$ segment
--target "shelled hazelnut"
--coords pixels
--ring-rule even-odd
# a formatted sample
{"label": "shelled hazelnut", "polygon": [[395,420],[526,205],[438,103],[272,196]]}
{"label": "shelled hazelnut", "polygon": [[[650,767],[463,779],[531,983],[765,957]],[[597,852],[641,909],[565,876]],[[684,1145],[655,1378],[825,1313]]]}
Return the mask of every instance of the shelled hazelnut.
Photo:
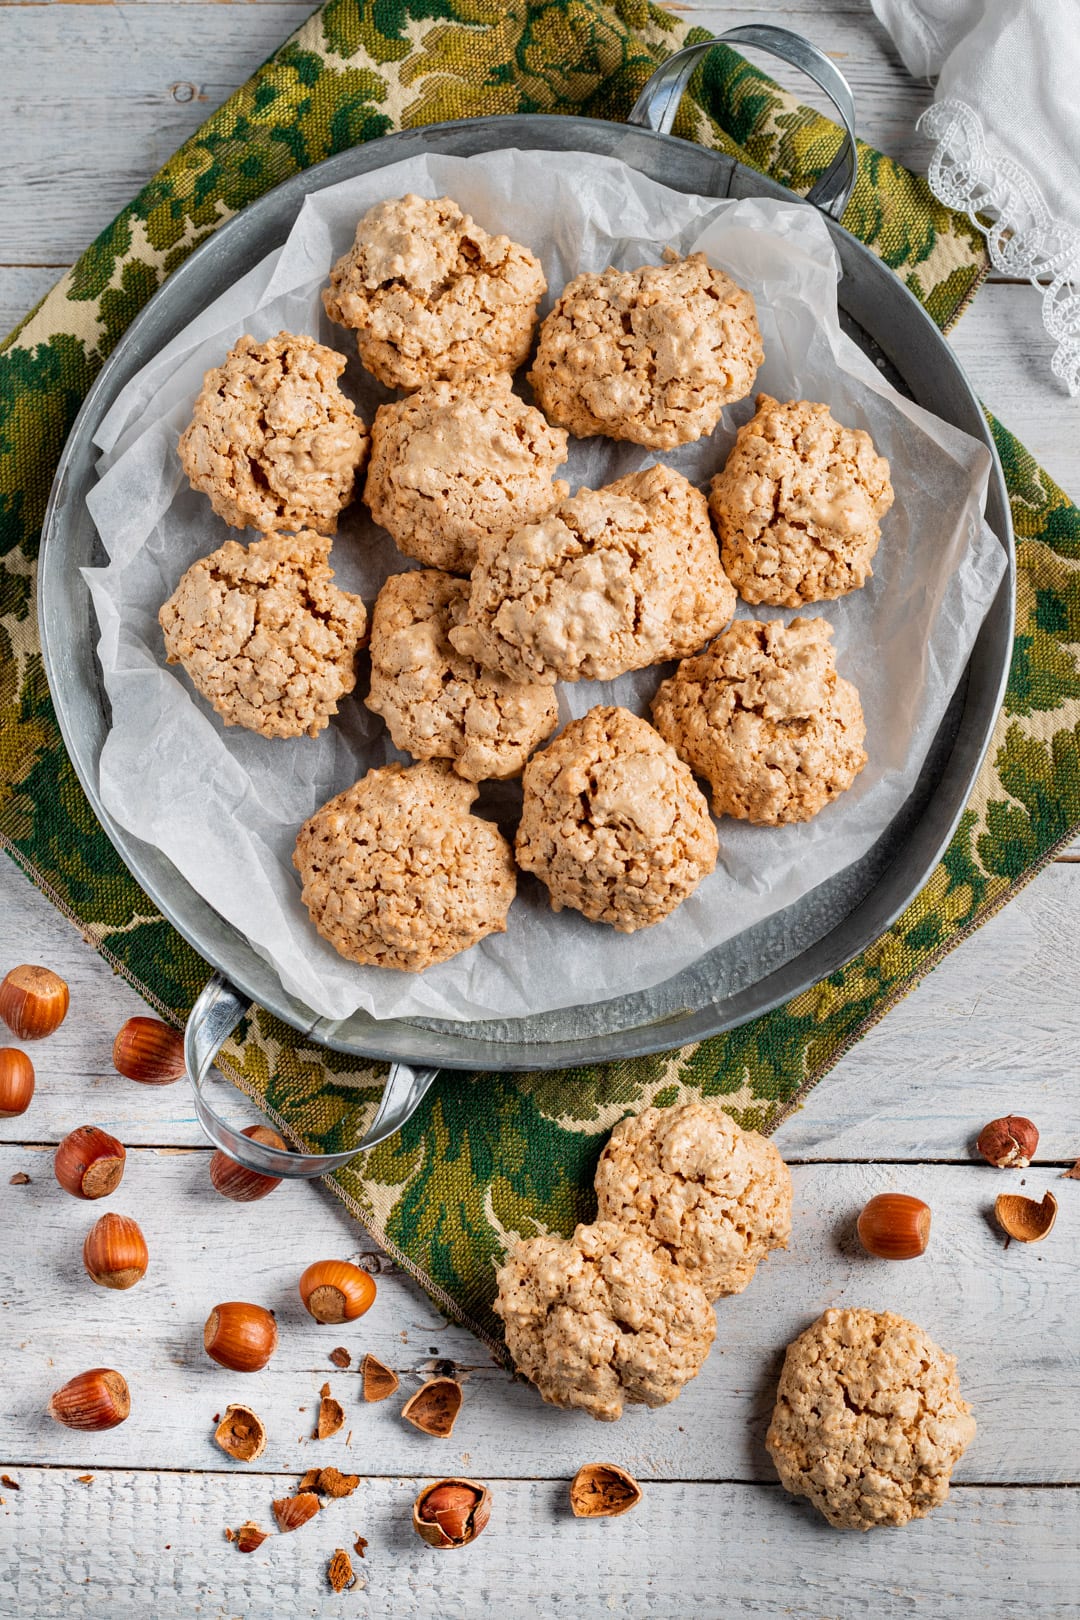
{"label": "shelled hazelnut", "polygon": [[1033,1123],[1024,1117],[1009,1115],[992,1121],[984,1127],[977,1140],[977,1149],[986,1161],[997,1168],[1027,1169],[1036,1152],[1039,1140],[1039,1132]]}
{"label": "shelled hazelnut", "polygon": [[26,1041],[44,1038],[53,1033],[63,1021],[69,1006],[69,990],[64,980],[47,968],[25,964],[11,969],[0,985],[0,1017],[18,1039]]}

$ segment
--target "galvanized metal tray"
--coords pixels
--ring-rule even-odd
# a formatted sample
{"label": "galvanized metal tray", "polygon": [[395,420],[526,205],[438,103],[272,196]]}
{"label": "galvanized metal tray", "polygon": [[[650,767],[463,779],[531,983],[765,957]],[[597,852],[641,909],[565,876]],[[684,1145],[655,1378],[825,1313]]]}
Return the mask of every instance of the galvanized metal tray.
{"label": "galvanized metal tray", "polygon": [[170,276],[115,348],[85,402],[63,453],[45,520],[39,575],[40,625],[50,688],[70,757],[96,814],[130,870],[173,925],[217,970],[188,1023],[188,1055],[199,1115],[213,1140],[256,1169],[279,1175],[321,1175],[353,1155],[281,1153],[240,1136],[205,1092],[205,1081],[217,1049],[253,1001],[335,1050],[390,1060],[395,1064],[376,1126],[358,1147],[381,1139],[404,1122],[439,1068],[533,1070],[633,1056],[686,1044],[739,1024],[774,1007],[835,970],[881,934],[924,885],[956,826],[989,742],[1008,670],[1013,636],[1015,560],[1004,479],[982,411],[948,343],[898,277],[836,222],[856,176],[850,93],[834,66],[804,41],[782,29],[736,28],[725,39],[765,47],[808,69],[837,101],[848,134],[836,161],[807,199],[822,208],[843,267],[839,298],[844,328],[912,399],[986,444],[993,459],[986,516],[1008,559],[1007,571],[914,793],[871,853],[773,919],[746,931],[655,992],[494,1025],[374,1019],[362,1012],[333,1025],[287,994],[265,960],[195,892],[161,853],[115,824],[98,795],[98,761],[111,721],[95,651],[98,629],[80,569],[105,560],[85,499],[95,480],[94,432],[124,384],[208,303],[285,238],[307,193],[422,153],[465,155],[512,147],[550,152],[552,165],[568,149],[610,155],[671,188],[707,196],[791,198],[784,188],[726,156],[666,135],[690,70],[708,44],[680,53],[654,75],[627,125],[574,117],[517,116],[460,121],[396,134],[338,155],[289,180],[223,226]]}

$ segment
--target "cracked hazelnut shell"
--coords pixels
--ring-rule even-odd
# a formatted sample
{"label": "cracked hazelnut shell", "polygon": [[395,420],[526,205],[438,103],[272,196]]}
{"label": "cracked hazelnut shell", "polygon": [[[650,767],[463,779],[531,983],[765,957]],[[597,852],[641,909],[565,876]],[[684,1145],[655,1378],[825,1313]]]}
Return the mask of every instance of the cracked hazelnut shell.
{"label": "cracked hazelnut shell", "polygon": [[574,1516],[584,1518],[621,1516],[637,1505],[642,1498],[642,1490],[636,1480],[626,1471],[612,1463],[594,1463],[581,1466],[569,1487],[569,1500]]}
{"label": "cracked hazelnut shell", "polygon": [[256,1460],[265,1450],[267,1437],[265,1427],[260,1419],[250,1408],[237,1404],[230,1404],[215,1431],[214,1438],[219,1447],[234,1460],[248,1462]]}
{"label": "cracked hazelnut shell", "polygon": [[435,1438],[449,1438],[461,1409],[463,1397],[461,1387],[454,1378],[440,1377],[428,1381],[410,1397],[402,1409],[401,1416],[423,1432]]}
{"label": "cracked hazelnut shell", "polygon": [[995,1201],[994,1212],[997,1223],[1010,1238],[1026,1243],[1038,1242],[1045,1238],[1051,1230],[1056,1219],[1058,1204],[1053,1192],[1047,1191],[1041,1202],[1019,1194],[1000,1194]]}
{"label": "cracked hazelnut shell", "polygon": [[424,1488],[418,1495],[413,1506],[413,1527],[426,1544],[438,1550],[468,1545],[480,1535],[490,1520],[491,1496],[485,1484],[469,1479],[444,1479]]}

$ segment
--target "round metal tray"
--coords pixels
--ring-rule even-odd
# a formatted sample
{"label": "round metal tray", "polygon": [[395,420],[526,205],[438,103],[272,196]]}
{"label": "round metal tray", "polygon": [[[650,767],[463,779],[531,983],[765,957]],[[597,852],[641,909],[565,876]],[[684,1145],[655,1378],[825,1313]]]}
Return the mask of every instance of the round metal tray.
{"label": "round metal tray", "polygon": [[98,796],[98,759],[111,722],[95,652],[97,630],[81,567],[100,565],[104,556],[85,502],[95,478],[94,432],[120,390],[181,328],[246,270],[285,239],[307,192],[430,151],[463,156],[508,146],[549,152],[553,166],[570,149],[610,155],[671,188],[702,195],[791,197],[785,189],[723,155],[651,130],[583,118],[520,115],[461,121],[396,134],[341,154],[294,177],[226,223],[175,271],[116,346],[84,404],[63,455],[44,525],[39,579],[41,633],[50,688],[72,762],[96,814],[126,864],[167,918],[241,993],[231,999],[217,983],[215,1040],[223,1039],[238,1006],[254,1000],[315,1040],[340,1051],[439,1068],[541,1069],[638,1055],[697,1041],[767,1011],[840,967],[883,932],[924,885],[956,826],[989,741],[1008,670],[1013,635],[1014,555],[1005,483],[982,412],[949,345],[898,277],[825,213],[844,271],[838,295],[845,329],[914,400],[986,444],[993,458],[986,515],[1009,560],[1006,574],[913,796],[869,855],[769,922],[744,932],[664,988],[662,1014],[642,1019],[639,997],[583,1007],[496,1025],[373,1019],[362,1012],[333,1025],[287,994],[263,958],[195,892],[161,853],[115,824]]}

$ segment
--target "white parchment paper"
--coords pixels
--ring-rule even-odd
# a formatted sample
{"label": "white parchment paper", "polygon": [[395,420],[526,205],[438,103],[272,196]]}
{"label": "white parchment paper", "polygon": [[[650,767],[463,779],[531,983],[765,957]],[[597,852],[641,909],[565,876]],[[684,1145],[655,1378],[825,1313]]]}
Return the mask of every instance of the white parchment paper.
{"label": "white parchment paper", "polygon": [[[121,393],[99,430],[100,480],[88,502],[110,562],[86,573],[100,624],[99,652],[114,722],[100,761],[101,796],[117,822],[163,850],[195,888],[273,964],[287,990],[331,1020],[363,1008],[378,1017],[513,1018],[644,990],[667,980],[707,951],[795,900],[867,852],[908,797],[1005,568],[1005,555],[981,518],[990,459],[985,447],[900,397],[839,328],[836,293],[839,268],[824,222],[811,206],[765,200],[729,201],[686,196],[652,182],[611,157],[510,151],[465,159],[425,156],[328,188],[308,199],[286,244],[250,271],[150,362]],[[193,561],[235,535],[186,484],[174,449],[205,372],[243,332],[264,340],[281,329],[310,333],[350,354],[353,339],[324,316],[319,295],[331,264],[350,244],[358,216],[376,201],[406,192],[452,196],[486,228],[528,243],[543,261],[551,299],[576,272],[659,261],[664,247],[705,253],[755,295],[766,355],[756,386],[779,397],[824,400],[843,424],[867,429],[890,462],[897,501],[885,520],[872,583],[845,599],[807,609],[833,622],[839,669],[860,688],[870,761],[850,791],[808,824],[772,829],[721,821],[719,867],[671,918],[629,938],[549,906],[538,883],[523,878],[506,933],[418,976],[356,966],[338,957],[309,924],[291,858],[296,829],[321,803],[396,754],[380,722],[365,709],[366,657],[356,694],[321,737],[282,742],[223,726],[178,669],[167,669],[156,612]],[[358,501],[344,519],[331,558],[340,584],[372,601],[386,574],[409,567]],[[620,703],[643,714],[665,670],[655,669],[609,682],[559,686],[563,721],[599,703]],[[596,486],[660,458],[635,446],[571,440],[568,482]],[[701,486],[721,466],[752,400],[730,409],[714,435],[663,457]],[[352,361],[344,382],[367,420],[388,394]],[[492,794],[490,812],[513,819],[515,788]]]}

